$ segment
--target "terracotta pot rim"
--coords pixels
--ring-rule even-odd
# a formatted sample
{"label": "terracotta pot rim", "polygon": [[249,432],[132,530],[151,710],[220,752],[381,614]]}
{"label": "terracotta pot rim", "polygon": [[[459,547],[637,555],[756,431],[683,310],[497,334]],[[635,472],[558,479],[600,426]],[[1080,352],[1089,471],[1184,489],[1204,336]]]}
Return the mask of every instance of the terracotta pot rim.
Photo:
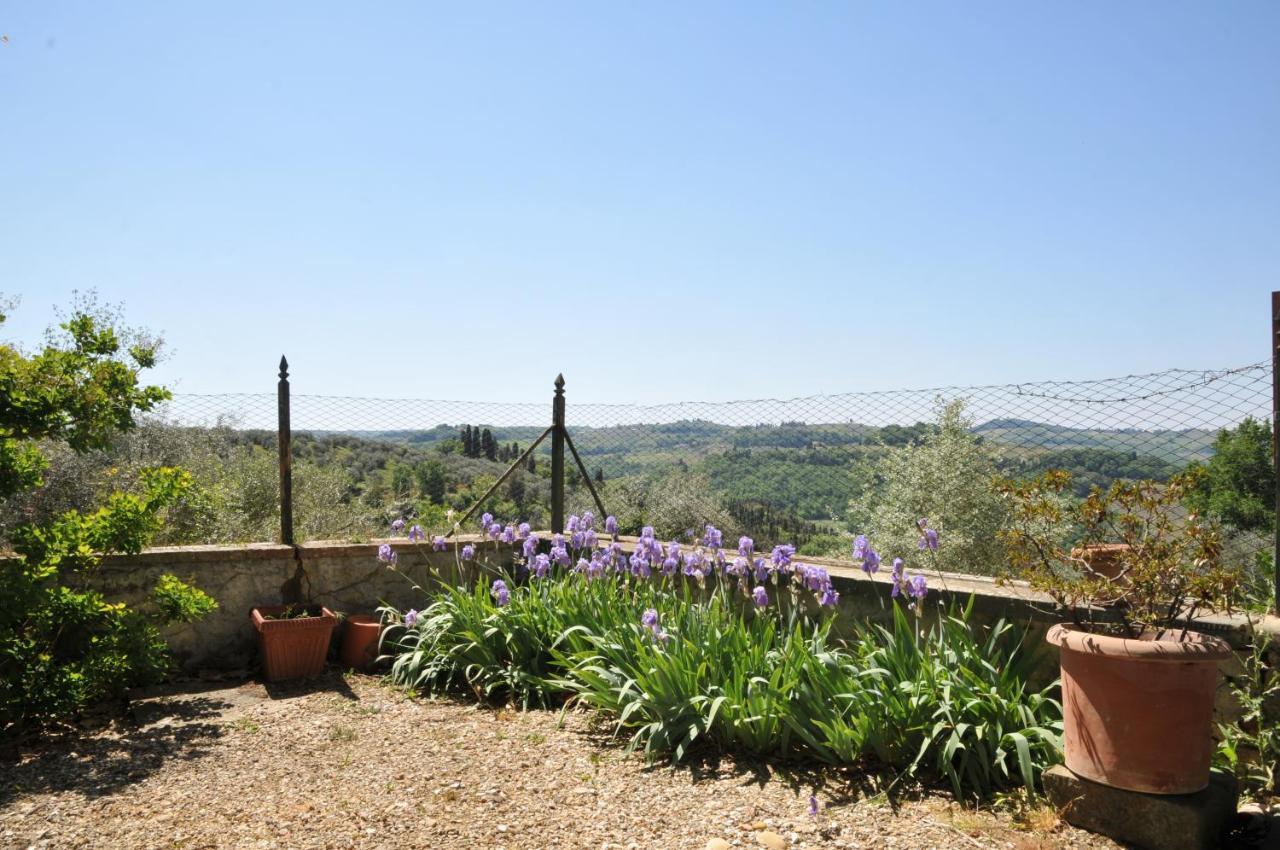
{"label": "terracotta pot rim", "polygon": [[370,615],[360,615],[349,615],[346,619],[346,623],[350,626],[372,626],[381,628],[381,624],[380,620]]}
{"label": "terracotta pot rim", "polygon": [[267,619],[265,615],[276,614],[284,611],[289,606],[279,605],[269,605],[254,607],[250,613],[251,620],[256,630],[261,631],[265,628],[274,630],[287,629],[332,628],[337,622],[336,615],[326,607],[321,606],[321,611],[319,615],[283,620]]}
{"label": "terracotta pot rim", "polygon": [[[1050,628],[1045,640],[1065,650],[1087,655],[1157,662],[1218,662],[1232,656],[1231,646],[1219,638],[1191,630],[1187,630],[1185,638],[1168,637],[1157,640],[1133,639],[1091,632],[1073,624],[1059,623]],[[1181,629],[1170,631],[1175,635],[1181,634]]]}
{"label": "terracotta pot rim", "polygon": [[1071,551],[1071,557],[1082,558],[1085,554],[1102,555],[1109,555],[1123,553],[1131,550],[1131,545],[1124,543],[1095,543],[1074,547]]}

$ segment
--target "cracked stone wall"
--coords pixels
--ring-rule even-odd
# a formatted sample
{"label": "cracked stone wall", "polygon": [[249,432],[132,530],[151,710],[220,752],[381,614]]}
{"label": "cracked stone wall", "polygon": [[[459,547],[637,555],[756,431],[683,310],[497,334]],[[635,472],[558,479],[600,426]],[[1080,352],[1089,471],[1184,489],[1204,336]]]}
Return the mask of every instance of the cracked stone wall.
{"label": "cracked stone wall", "polygon": [[170,573],[203,589],[217,600],[220,609],[198,623],[170,627],[164,632],[177,661],[186,671],[248,669],[256,658],[256,638],[249,616],[254,606],[304,602],[324,605],[334,611],[349,614],[371,614],[384,602],[403,609],[422,606],[423,597],[404,576],[423,586],[456,575],[457,564],[453,548],[439,553],[397,540],[398,573],[390,570],[376,559],[380,540],[362,544],[313,542],[294,547],[270,544],[153,548],[132,556],[108,556],[93,575],[90,583],[110,600],[143,605],[161,574]]}

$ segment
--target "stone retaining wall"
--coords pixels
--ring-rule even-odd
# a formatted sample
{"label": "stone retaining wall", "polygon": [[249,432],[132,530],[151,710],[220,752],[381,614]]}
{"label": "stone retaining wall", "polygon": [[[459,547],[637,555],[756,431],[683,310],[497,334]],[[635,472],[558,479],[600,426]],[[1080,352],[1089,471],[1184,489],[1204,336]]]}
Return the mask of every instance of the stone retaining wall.
{"label": "stone retaining wall", "polygon": [[456,563],[453,550],[438,553],[397,540],[398,574],[376,559],[380,541],[359,544],[318,542],[294,547],[270,544],[152,548],[137,555],[108,556],[93,574],[91,584],[110,600],[143,604],[160,576],[168,572],[203,589],[217,600],[220,609],[197,623],[170,627],[164,631],[177,661],[186,671],[244,669],[256,662],[256,638],[249,617],[252,607],[303,601],[325,605],[335,612],[371,614],[383,602],[403,608],[421,606],[424,594],[415,591],[405,576],[425,586],[443,576],[455,575]]}
{"label": "stone retaining wall", "polygon": [[[424,587],[444,576],[456,576],[457,562],[454,547],[477,540],[464,535],[439,554],[404,540],[355,543],[313,542],[294,547],[270,544],[154,548],[133,556],[108,556],[93,576],[92,583],[112,601],[143,603],[160,575],[170,572],[201,587],[219,602],[219,610],[199,623],[172,627],[165,633],[179,663],[187,670],[247,668],[255,661],[255,636],[249,620],[249,610],[258,605],[309,601],[346,614],[371,613],[384,602],[403,609],[422,605],[424,595],[376,559],[382,542],[392,542],[399,556],[399,570]],[[975,618],[989,623],[1000,618],[1044,628],[1057,620],[1046,598],[1017,583],[1001,585],[985,577],[926,572],[932,599],[954,600],[961,605],[973,597]],[[868,618],[887,619],[890,609],[888,570],[870,577],[846,562],[804,558],[805,563],[826,566],[841,596],[839,626]],[[1244,623],[1236,618],[1207,619],[1201,628],[1224,637],[1239,646],[1244,640]],[[1276,618],[1267,618],[1261,627],[1274,635],[1280,632]],[[1045,654],[1048,675],[1056,665],[1056,650]],[[621,538],[628,550],[634,540]]]}

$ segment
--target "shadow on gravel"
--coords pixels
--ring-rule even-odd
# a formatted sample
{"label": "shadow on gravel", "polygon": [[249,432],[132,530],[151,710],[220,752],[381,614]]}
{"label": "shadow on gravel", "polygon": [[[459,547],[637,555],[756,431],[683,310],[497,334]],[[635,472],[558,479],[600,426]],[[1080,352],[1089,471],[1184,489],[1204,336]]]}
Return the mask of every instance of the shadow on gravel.
{"label": "shadow on gravel", "polygon": [[[687,773],[691,785],[734,779],[745,785],[765,786],[771,783],[783,785],[803,799],[819,788],[826,805],[837,806],[850,805],[884,793],[887,805],[896,809],[899,801],[916,796],[913,788],[885,794],[893,775],[858,767],[837,767],[808,761],[730,756],[710,745],[701,745],[693,748],[680,763],[660,756],[642,767],[643,771],[668,770]],[[612,735],[613,725],[608,722],[592,723],[578,733],[596,749],[615,752],[625,748],[626,738]]]}
{"label": "shadow on gravel", "polygon": [[347,700],[356,701],[360,699],[340,671],[334,668],[328,668],[318,676],[305,679],[276,682],[262,682],[263,686],[269,698],[273,700],[291,699],[316,693],[331,693]]}
{"label": "shadow on gravel", "polygon": [[39,743],[17,762],[0,765],[0,807],[22,794],[71,791],[92,798],[114,794],[151,775],[172,759],[193,760],[209,753],[209,745],[225,733],[218,717],[231,704],[213,697],[196,696],[171,702],[149,704],[144,726],[122,718],[112,727],[100,732],[69,733]]}

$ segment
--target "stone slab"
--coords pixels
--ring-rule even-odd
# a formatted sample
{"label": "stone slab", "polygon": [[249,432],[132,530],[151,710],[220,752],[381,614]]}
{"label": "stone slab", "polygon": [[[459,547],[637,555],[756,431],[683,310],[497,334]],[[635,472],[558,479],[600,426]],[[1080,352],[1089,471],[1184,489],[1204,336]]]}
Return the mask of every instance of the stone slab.
{"label": "stone slab", "polygon": [[1046,796],[1069,824],[1148,850],[1201,850],[1222,846],[1223,837],[1235,822],[1239,793],[1235,777],[1215,771],[1207,788],[1194,794],[1178,795],[1153,795],[1110,787],[1079,777],[1060,764],[1045,772],[1043,778]]}

